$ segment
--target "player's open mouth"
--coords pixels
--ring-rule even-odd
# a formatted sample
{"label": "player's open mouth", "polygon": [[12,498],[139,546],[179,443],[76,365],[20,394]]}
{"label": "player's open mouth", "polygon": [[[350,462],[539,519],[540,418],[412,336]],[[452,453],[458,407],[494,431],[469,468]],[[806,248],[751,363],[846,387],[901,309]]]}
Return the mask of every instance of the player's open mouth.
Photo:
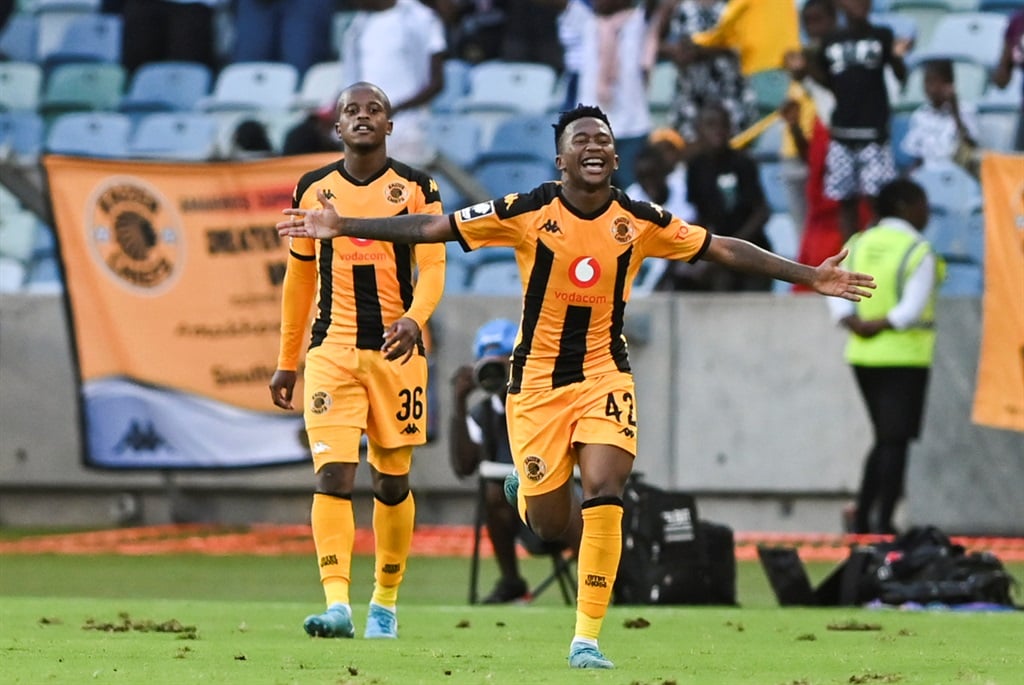
{"label": "player's open mouth", "polygon": [[607,163],[603,159],[594,157],[587,157],[580,161],[584,169],[595,171],[600,171],[604,169]]}
{"label": "player's open mouth", "polygon": [[358,133],[369,132],[373,133],[374,129],[368,125],[360,124],[353,127],[353,132]]}

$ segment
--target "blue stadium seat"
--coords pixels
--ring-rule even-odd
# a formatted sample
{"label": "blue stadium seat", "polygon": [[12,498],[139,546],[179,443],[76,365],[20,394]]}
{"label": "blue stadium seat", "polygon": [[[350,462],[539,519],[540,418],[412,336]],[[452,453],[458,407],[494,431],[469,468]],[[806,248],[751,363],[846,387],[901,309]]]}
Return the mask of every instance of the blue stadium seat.
{"label": "blue stadium seat", "polygon": [[217,119],[213,116],[197,112],[168,112],[146,115],[139,123],[129,142],[128,152],[131,157],[200,161],[211,159],[217,155],[219,127]]}
{"label": "blue stadium seat", "polygon": [[485,161],[476,167],[474,174],[479,182],[484,186],[492,197],[500,197],[510,193],[524,193],[545,182],[555,179],[555,170],[552,162],[547,162],[528,160],[498,160],[494,161]]}
{"label": "blue stadium seat", "polygon": [[431,102],[431,110],[437,113],[449,113],[456,112],[469,90],[469,73],[471,66],[468,62],[457,59],[447,59],[444,63],[444,70],[445,82],[442,91]]}
{"label": "blue stadium seat", "polygon": [[30,293],[40,294],[44,293],[55,294],[63,291],[63,278],[60,266],[55,257],[44,257],[33,261],[30,265],[24,289]]}
{"label": "blue stadium seat", "polygon": [[518,264],[514,261],[503,260],[481,264],[473,269],[470,279],[469,292],[478,295],[511,295],[522,296],[522,287]]}
{"label": "blue stadium seat", "polygon": [[995,68],[1001,54],[1004,35],[1008,21],[1007,16],[999,13],[967,12],[955,12],[946,14],[939,19],[929,40],[916,54],[917,59],[921,59],[933,54],[943,55],[953,54],[978,63],[988,69]]}
{"label": "blue stadium seat", "polygon": [[549,164],[555,153],[555,147],[553,130],[554,116],[546,114],[538,115],[513,115],[499,123],[495,130],[489,146],[481,153],[480,159],[531,159],[544,161]]}
{"label": "blue stadium seat", "polygon": [[33,62],[21,61],[0,62],[0,110],[24,110],[33,111],[38,108],[43,80],[43,72],[41,67]]}
{"label": "blue stadium seat", "polygon": [[1001,13],[1008,16],[1012,14],[1016,11],[1024,8],[1024,0],[980,0],[977,10],[981,12],[988,12]]}
{"label": "blue stadium seat", "polygon": [[931,38],[937,24],[952,9],[946,0],[891,0],[888,12],[904,16],[913,20],[917,31],[917,38],[915,50],[930,45]]}
{"label": "blue stadium seat", "polygon": [[123,20],[120,15],[96,13],[78,16],[69,22],[56,48],[44,56],[47,70],[58,64],[73,62],[97,62],[120,63],[122,42]]}
{"label": "blue stadium seat", "polygon": [[0,293],[12,293],[21,291],[27,279],[27,267],[21,262],[11,258],[0,256]]}
{"label": "blue stadium seat", "polygon": [[785,99],[791,80],[789,73],[784,69],[769,69],[752,73],[747,78],[749,84],[754,92],[758,109],[761,115],[764,116],[776,110]]}
{"label": "blue stadium seat", "polygon": [[785,124],[780,118],[769,126],[755,138],[753,142],[747,149],[748,153],[759,163],[776,162],[780,160],[780,152]]}
{"label": "blue stadium seat", "polygon": [[343,87],[341,82],[343,65],[341,61],[328,61],[311,65],[302,76],[298,91],[292,104],[292,109],[302,109],[315,108],[329,104],[334,104]]}
{"label": "blue stadium seat", "polygon": [[0,256],[14,259],[27,264],[31,260],[37,227],[37,222],[34,216],[29,211],[17,211],[5,212],[3,217],[0,217]]}
{"label": "blue stadium seat", "polygon": [[0,33],[0,54],[13,61],[34,62],[37,57],[38,29],[39,31],[38,19],[35,15],[25,12],[12,14]]}
{"label": "blue stadium seat", "polygon": [[758,164],[758,170],[763,191],[770,209],[774,212],[788,212],[788,195],[785,184],[782,178],[782,164],[777,162],[766,162]]}
{"label": "blue stadium seat", "polygon": [[433,177],[438,186],[443,206],[446,211],[453,211],[464,207],[472,203],[444,173],[437,171],[433,173]]}
{"label": "blue stadium seat", "polygon": [[237,62],[224,67],[217,77],[211,95],[199,102],[196,108],[208,111],[246,111],[260,109],[287,109],[292,102],[297,90],[299,78],[298,70],[291,64],[280,62]]}
{"label": "blue stadium seat", "polygon": [[497,110],[512,113],[542,113],[552,108],[557,75],[553,68],[543,64],[492,60],[471,66],[468,74],[469,84],[467,95],[458,108],[462,111],[484,110],[489,111]]}
{"label": "blue stadium seat", "polygon": [[464,168],[471,168],[477,163],[480,152],[482,132],[480,124],[469,115],[454,113],[433,113],[427,124],[428,137],[441,153]]}
{"label": "blue stadium seat", "polygon": [[659,61],[653,67],[650,74],[647,92],[648,103],[652,118],[661,126],[669,119],[677,88],[678,69],[675,64],[669,61]]}
{"label": "blue stadium seat", "polygon": [[902,142],[907,134],[912,113],[908,111],[894,112],[890,120],[890,143],[895,163],[898,171],[902,173],[908,171],[914,164],[916,159],[902,150]]}
{"label": "blue stadium seat", "polygon": [[120,111],[128,113],[147,113],[161,111],[188,111],[194,109],[199,101],[209,94],[212,80],[210,68],[200,63],[190,62],[158,62],[141,65],[134,73],[127,91],[119,106]]}
{"label": "blue stadium seat", "polygon": [[128,156],[128,142],[131,129],[131,120],[124,114],[110,112],[67,113],[56,118],[48,134],[46,149],[50,152],[60,154],[110,158],[123,158]]}
{"label": "blue stadium seat", "polygon": [[992,108],[980,107],[977,114],[978,126],[978,142],[982,148],[1003,152],[1012,152],[1014,148],[1015,138],[1021,113],[1019,104],[1016,108]]}
{"label": "blue stadium seat", "polygon": [[[983,223],[975,219],[973,227],[964,212],[952,212],[940,207],[932,209],[929,222],[925,229],[924,234],[934,250],[949,262],[964,262],[981,263],[983,259],[983,234],[978,231],[979,227],[983,229]],[[979,208],[977,215],[982,216]]]}
{"label": "blue stadium seat", "polygon": [[23,163],[32,163],[36,162],[43,147],[45,125],[42,117],[35,112],[17,111],[0,112],[0,157],[7,151],[13,153],[17,160]]}
{"label": "blue stadium seat", "polygon": [[948,213],[968,212],[982,204],[981,190],[979,181],[959,166],[951,162],[947,164],[918,168],[912,172],[911,177],[925,189],[930,205],[934,208],[940,208]]}
{"label": "blue stadium seat", "polygon": [[939,290],[940,295],[946,297],[979,297],[983,294],[984,272],[982,266],[972,263],[954,263],[947,264],[946,276]]}
{"label": "blue stadium seat", "polygon": [[43,97],[40,103],[39,111],[49,118],[68,112],[88,110],[100,110],[111,111],[116,110],[122,98],[125,84],[125,71],[121,65],[105,63],[71,63],[56,66],[48,77]]}

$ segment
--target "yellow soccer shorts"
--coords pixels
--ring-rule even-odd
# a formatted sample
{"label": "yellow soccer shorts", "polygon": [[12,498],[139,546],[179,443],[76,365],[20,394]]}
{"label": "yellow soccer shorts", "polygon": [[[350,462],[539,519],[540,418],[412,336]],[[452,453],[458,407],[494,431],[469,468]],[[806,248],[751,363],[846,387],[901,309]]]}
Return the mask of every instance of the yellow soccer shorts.
{"label": "yellow soccer shorts", "polygon": [[631,374],[617,372],[592,378],[562,388],[541,390],[525,390],[507,397],[507,417],[512,455],[520,475],[520,492],[527,496],[536,496],[555,490],[570,479],[578,459],[576,444],[606,444],[620,447],[635,457],[638,432],[634,382]]}
{"label": "yellow soccer shorts", "polygon": [[[426,440],[427,412],[426,390],[427,364],[425,357],[415,354],[405,365],[398,361],[387,361],[380,350],[366,350],[328,345],[317,346],[308,352],[304,374],[304,418],[316,471],[328,462],[358,462],[361,433],[366,432],[370,445],[370,462],[382,472],[394,475],[408,473],[412,449],[398,449],[424,444]],[[378,467],[373,457],[387,454],[388,465]],[[394,463],[399,456],[406,464]]]}

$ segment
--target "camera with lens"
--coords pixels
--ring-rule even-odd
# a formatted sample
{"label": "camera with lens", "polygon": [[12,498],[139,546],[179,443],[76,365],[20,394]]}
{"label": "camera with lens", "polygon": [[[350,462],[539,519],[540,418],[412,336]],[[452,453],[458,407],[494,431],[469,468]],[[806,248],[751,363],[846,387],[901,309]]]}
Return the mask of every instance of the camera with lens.
{"label": "camera with lens", "polygon": [[493,394],[498,393],[503,389],[507,382],[508,378],[507,365],[506,361],[498,357],[489,357],[480,360],[474,367],[474,378],[480,388],[486,392]]}

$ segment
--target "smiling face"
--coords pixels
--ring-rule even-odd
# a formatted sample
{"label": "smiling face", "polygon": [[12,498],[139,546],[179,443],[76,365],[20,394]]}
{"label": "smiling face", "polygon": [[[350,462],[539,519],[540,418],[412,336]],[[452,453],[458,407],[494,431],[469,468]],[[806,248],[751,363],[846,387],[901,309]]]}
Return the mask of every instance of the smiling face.
{"label": "smiling face", "polygon": [[359,84],[346,89],[338,99],[338,117],[335,128],[346,149],[364,152],[383,146],[392,129],[390,118],[390,102],[381,90],[375,86]]}
{"label": "smiling face", "polygon": [[559,152],[555,160],[556,166],[562,174],[563,180],[584,189],[590,189],[609,185],[612,174],[617,168],[618,162],[613,135],[607,124],[599,119],[590,117],[585,117],[571,122],[564,131],[559,142]]}

